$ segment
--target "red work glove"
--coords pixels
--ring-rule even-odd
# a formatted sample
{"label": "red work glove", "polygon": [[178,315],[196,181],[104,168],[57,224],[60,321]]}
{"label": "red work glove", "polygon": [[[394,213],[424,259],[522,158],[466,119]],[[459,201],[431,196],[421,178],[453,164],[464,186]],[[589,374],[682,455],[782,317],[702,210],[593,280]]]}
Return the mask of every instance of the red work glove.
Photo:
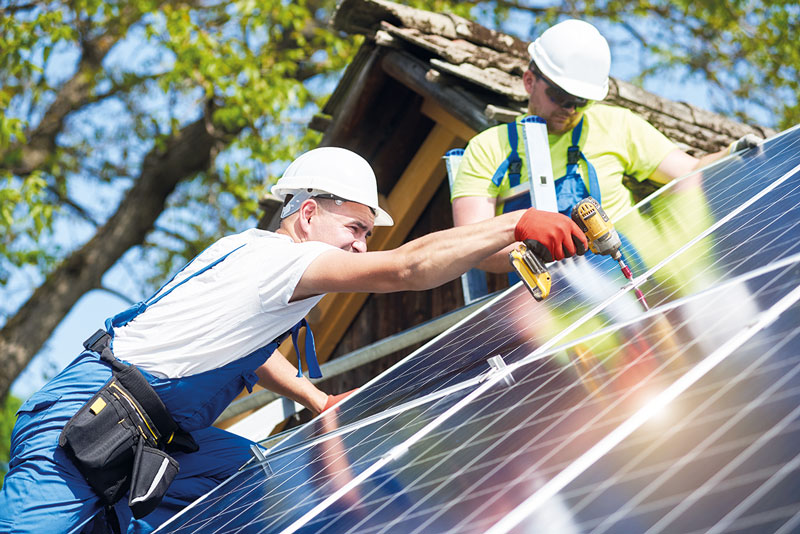
{"label": "red work glove", "polygon": [[518,222],[515,229],[515,240],[523,242],[546,262],[563,259],[577,254],[582,256],[586,252],[588,244],[585,236],[578,226],[570,218],[558,213],[537,210],[533,208],[528,208]]}
{"label": "red work glove", "polygon": [[321,413],[323,413],[328,410],[340,401],[344,399],[353,393],[357,391],[358,388],[354,389],[338,395],[328,395],[326,403]]}

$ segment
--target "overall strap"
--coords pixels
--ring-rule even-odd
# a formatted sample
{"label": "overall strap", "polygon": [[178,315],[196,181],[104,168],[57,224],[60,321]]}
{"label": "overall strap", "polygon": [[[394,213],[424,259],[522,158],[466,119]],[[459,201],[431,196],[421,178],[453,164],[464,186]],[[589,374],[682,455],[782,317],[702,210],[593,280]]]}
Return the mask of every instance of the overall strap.
{"label": "overall strap", "polygon": [[518,140],[517,123],[514,121],[506,124],[509,142],[511,150],[509,155],[499,166],[492,177],[492,182],[495,186],[499,187],[507,171],[508,173],[510,187],[516,187],[520,182],[522,161],[518,153]]}
{"label": "overall strap", "polygon": [[585,117],[582,117],[579,123],[572,131],[572,144],[567,150],[567,157],[566,176],[571,175],[579,175],[578,168],[578,163],[579,159],[583,159],[586,163],[588,173],[589,189],[589,194],[595,198],[600,203],[602,203],[599,183],[595,169],[591,162],[587,159],[579,147],[579,143],[582,131],[582,127]]}
{"label": "overall strap", "polygon": [[151,305],[156,303],[168,295],[178,287],[189,281],[191,279],[207,271],[226,259],[229,255],[246,245],[242,244],[206,266],[172,286],[166,292],[162,292],[175,278],[179,274],[189,266],[194,261],[195,257],[182,268],[166,283],[148,299],[135,304],[111,318],[106,319],[105,324],[105,329],[113,339],[114,333],[114,328],[124,326],[147,309]]}
{"label": "overall strap", "polygon": [[298,337],[300,328],[306,327],[305,349],[304,353],[306,364],[310,378],[321,378],[322,375],[316,355],[315,344],[313,334],[305,318],[303,318],[290,330],[292,337],[292,342],[298,358],[298,372],[297,377],[303,377],[301,352],[298,346]]}

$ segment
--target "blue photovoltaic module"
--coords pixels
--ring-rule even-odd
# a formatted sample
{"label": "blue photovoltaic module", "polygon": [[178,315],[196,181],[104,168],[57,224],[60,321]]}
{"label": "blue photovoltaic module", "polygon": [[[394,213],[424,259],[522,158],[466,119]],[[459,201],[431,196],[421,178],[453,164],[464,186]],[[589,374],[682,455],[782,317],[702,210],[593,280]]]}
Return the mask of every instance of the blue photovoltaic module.
{"label": "blue photovoltaic module", "polygon": [[258,533],[553,533],[800,532],[800,129],[795,128],[766,141],[763,145],[670,183],[614,223],[624,240],[623,253],[651,309],[645,312],[613,259],[590,255],[550,265],[553,282],[550,298],[539,304],[518,284],[360,389],[335,412],[309,422],[268,452],[265,462],[251,464],[167,523],[157,532]]}

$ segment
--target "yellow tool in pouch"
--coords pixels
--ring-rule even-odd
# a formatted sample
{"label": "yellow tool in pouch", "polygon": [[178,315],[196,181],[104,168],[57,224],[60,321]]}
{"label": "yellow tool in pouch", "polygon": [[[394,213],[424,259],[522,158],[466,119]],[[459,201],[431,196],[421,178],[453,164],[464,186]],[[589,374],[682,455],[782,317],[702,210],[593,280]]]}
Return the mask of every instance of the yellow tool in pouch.
{"label": "yellow tool in pouch", "polygon": [[97,398],[90,408],[91,413],[95,415],[99,414],[106,406],[108,404],[101,398]]}

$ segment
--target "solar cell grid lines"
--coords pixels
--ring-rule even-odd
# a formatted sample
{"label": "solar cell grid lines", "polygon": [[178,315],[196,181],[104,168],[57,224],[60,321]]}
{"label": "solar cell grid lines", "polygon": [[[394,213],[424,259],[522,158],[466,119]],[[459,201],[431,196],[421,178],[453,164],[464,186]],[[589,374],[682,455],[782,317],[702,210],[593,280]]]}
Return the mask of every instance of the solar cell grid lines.
{"label": "solar cell grid lines", "polygon": [[[553,287],[551,297],[543,304],[535,305],[524,291],[491,304],[467,322],[461,324],[374,381],[366,391],[343,406],[340,421],[354,420],[474,377],[485,371],[485,360],[498,353],[511,361],[534,350],[609,298],[619,294],[619,288],[626,283],[616,263],[608,257],[595,257],[588,261],[581,259],[552,265]],[[636,275],[644,273],[737,210],[744,211],[754,198],[778,181],[798,184],[785,175],[798,165],[789,156],[796,155],[800,142],[796,131],[777,138],[746,157],[730,159],[668,188],[652,201],[655,210],[642,209],[649,217],[625,217],[616,225],[628,242],[626,259]],[[673,292],[672,299],[696,289],[684,279],[703,266],[699,259],[688,262],[674,262],[675,269],[659,269],[661,277],[672,276],[680,293]],[[626,298],[616,303],[617,313],[633,317],[642,309],[637,301]],[[709,258],[708,250],[692,253],[697,258]],[[752,248],[754,244],[744,237],[740,242]],[[650,290],[653,284],[644,283],[643,289]],[[313,425],[305,431],[314,435]],[[703,240],[694,249],[703,247]]]}
{"label": "solar cell grid lines", "polygon": [[[625,242],[623,249],[652,310],[645,313],[614,261],[595,257],[552,264],[553,290],[547,302],[535,303],[524,288],[513,288],[370,383],[345,402],[340,413],[311,421],[269,452],[265,465],[249,466],[164,526],[162,532],[478,533],[529,532],[790,532],[800,530],[800,257],[800,130],[793,128],[760,147],[675,182],[615,223]],[[493,371],[486,360],[500,354],[508,367]]]}
{"label": "solar cell grid lines", "polygon": [[[514,507],[514,496],[530,494],[554,478],[652,397],[701,360],[709,345],[713,346],[741,329],[742,320],[733,320],[738,312],[717,315],[710,294],[682,304],[663,314],[654,314],[635,324],[611,329],[571,347],[563,347],[514,371],[515,386],[490,388],[413,448],[409,455],[419,450],[419,456],[404,458],[396,477],[403,480],[418,470],[417,463],[426,466],[437,460],[424,476],[404,485],[406,498],[410,495],[416,506],[402,513],[379,498],[364,503],[360,515],[369,518],[362,524],[348,524],[348,514],[339,514],[323,528],[324,515],[308,527],[320,532],[482,532]],[[621,350],[607,340],[610,335],[630,338],[638,349]],[[778,300],[786,288],[777,283],[763,298]],[[698,327],[713,331],[712,339],[699,340],[691,330]],[[682,345],[682,339],[694,340]],[[756,280],[755,285],[767,282]]]}

